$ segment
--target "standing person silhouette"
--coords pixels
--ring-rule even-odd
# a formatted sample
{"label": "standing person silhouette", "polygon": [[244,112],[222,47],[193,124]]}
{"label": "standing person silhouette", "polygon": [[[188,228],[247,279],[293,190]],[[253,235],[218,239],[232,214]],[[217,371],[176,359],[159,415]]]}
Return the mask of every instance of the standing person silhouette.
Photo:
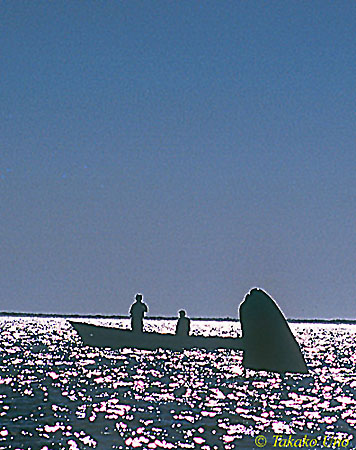
{"label": "standing person silhouette", "polygon": [[190,320],[186,315],[186,311],[184,310],[180,310],[179,313],[179,317],[176,328],[176,335],[179,336],[187,336],[189,335],[190,327]]}
{"label": "standing person silhouette", "polygon": [[131,328],[134,333],[142,333],[143,329],[143,318],[145,313],[148,312],[148,308],[146,304],[142,302],[143,298],[143,295],[139,293],[135,295],[135,299],[136,301],[131,305],[129,313],[130,313],[131,321]]}

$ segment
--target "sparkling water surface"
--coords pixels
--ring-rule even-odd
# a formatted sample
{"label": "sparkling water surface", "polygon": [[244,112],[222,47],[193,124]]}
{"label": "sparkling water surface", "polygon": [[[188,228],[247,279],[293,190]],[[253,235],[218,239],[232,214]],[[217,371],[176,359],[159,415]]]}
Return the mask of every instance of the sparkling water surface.
{"label": "sparkling water surface", "polygon": [[[206,450],[259,448],[255,442],[257,436],[262,435],[267,439],[264,448],[275,448],[275,435],[318,438],[317,448],[325,448],[322,441],[326,437],[336,441],[327,440],[329,448],[340,448],[336,443],[342,440],[348,449],[356,449],[356,325],[290,324],[311,371],[308,375],[292,374],[280,375],[275,373],[244,370],[242,366],[242,352],[230,350],[209,351],[196,349],[177,352],[166,350],[149,351],[125,349],[121,350],[103,349],[85,346],[66,319],[0,317],[0,449],[145,449],[197,449]],[[240,331],[238,322],[192,321],[192,332],[197,335],[238,336]],[[146,320],[145,331],[173,332],[176,321]],[[86,322],[126,328],[130,325],[127,320],[84,319]]]}

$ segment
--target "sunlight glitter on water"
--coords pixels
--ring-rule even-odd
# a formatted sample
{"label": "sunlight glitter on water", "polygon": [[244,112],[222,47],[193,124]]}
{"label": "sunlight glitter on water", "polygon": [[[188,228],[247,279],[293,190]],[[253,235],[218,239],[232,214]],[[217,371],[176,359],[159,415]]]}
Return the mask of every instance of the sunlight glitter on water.
{"label": "sunlight glitter on water", "polygon": [[[267,372],[257,372],[242,369],[242,352],[230,350],[207,351],[196,349],[180,352],[164,350],[148,351],[125,349],[120,351],[85,347],[67,321],[63,319],[3,318],[0,322],[0,342],[2,358],[0,365],[0,449],[53,449],[200,448],[204,450],[242,448],[254,448],[254,436],[262,433],[268,437],[276,433],[291,433],[296,436],[329,434],[345,438],[353,435],[356,422],[355,345],[356,326],[301,324],[290,325],[306,358],[311,373],[307,375],[290,374],[285,376]],[[238,322],[195,321],[191,330],[197,334],[229,336],[239,335]],[[146,323],[146,329],[163,332],[174,331],[175,321],[152,321]],[[91,322],[127,328],[128,320],[93,320]]]}

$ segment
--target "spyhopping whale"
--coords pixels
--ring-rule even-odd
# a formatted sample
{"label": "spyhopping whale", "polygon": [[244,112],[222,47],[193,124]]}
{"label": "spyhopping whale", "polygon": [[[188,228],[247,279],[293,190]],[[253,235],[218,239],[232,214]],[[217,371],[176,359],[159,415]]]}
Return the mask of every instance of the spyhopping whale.
{"label": "spyhopping whale", "polygon": [[309,373],[299,346],[294,337],[285,318],[276,303],[267,293],[260,289],[254,287],[245,297],[244,301],[240,304],[239,313],[242,330],[242,340],[244,353],[243,360],[243,366],[250,369],[271,371],[283,373],[290,372]]}

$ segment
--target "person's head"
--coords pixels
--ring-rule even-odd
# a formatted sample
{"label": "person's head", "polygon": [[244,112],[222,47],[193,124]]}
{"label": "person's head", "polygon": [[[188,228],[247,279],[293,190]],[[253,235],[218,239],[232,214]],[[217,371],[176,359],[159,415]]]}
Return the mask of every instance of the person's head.
{"label": "person's head", "polygon": [[185,317],[186,313],[186,311],[184,310],[180,310],[179,313],[180,318],[181,317]]}
{"label": "person's head", "polygon": [[138,292],[135,296],[135,298],[137,302],[141,302],[143,298],[143,295],[139,293]]}

